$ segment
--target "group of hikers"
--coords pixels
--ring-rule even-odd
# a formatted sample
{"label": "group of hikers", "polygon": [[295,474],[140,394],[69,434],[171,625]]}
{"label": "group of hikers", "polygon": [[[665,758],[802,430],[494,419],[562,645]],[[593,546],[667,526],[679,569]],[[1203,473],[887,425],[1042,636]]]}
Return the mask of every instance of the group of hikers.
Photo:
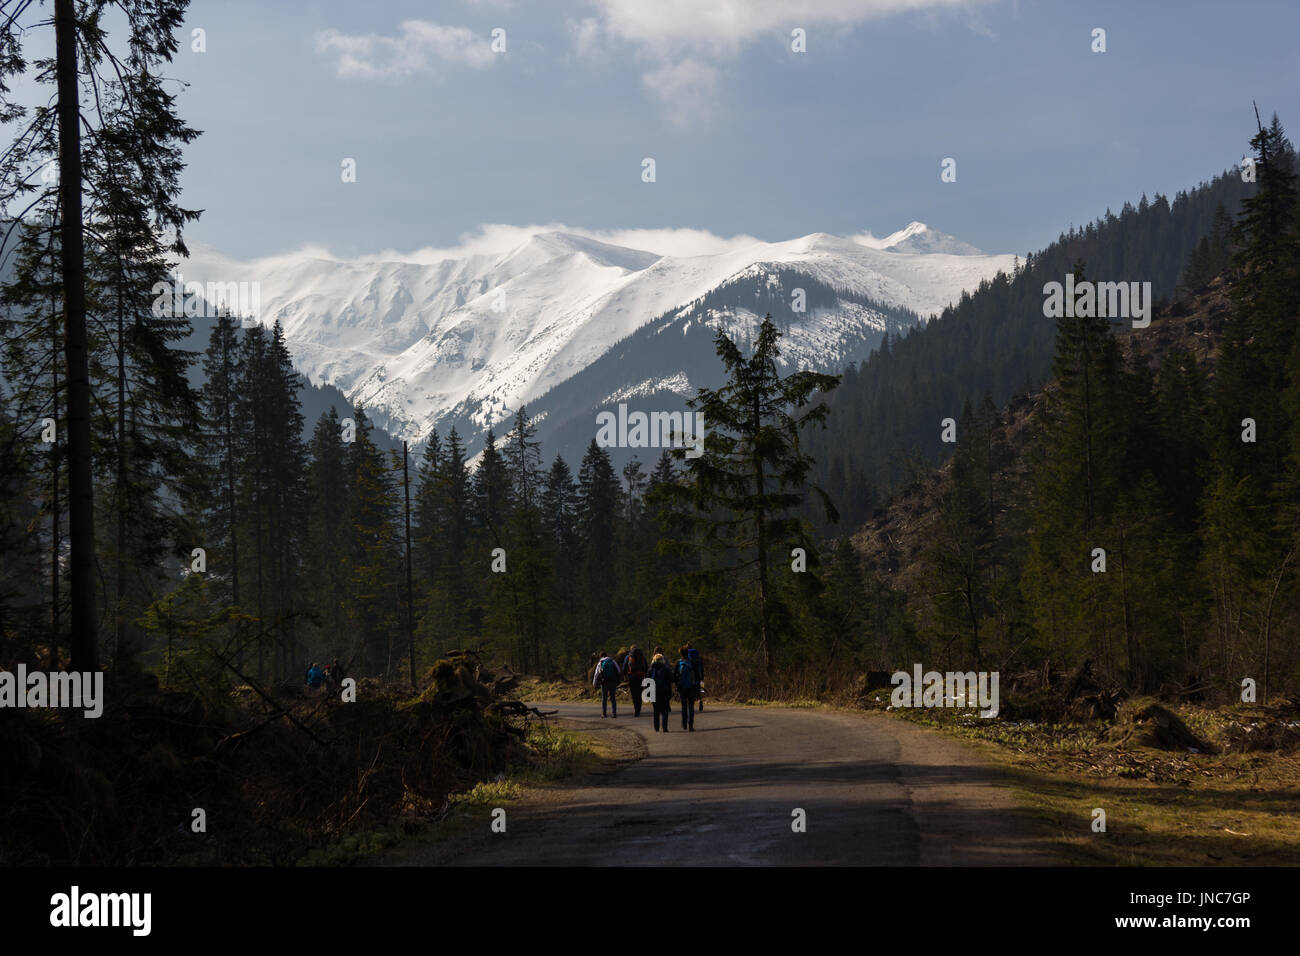
{"label": "group of hikers", "polygon": [[338,689],[341,685],[344,678],[344,670],[338,659],[336,658],[322,668],[318,663],[312,662],[306,672],[306,683],[308,688],[313,691],[318,691],[327,687],[332,690]]}
{"label": "group of hikers", "polygon": [[655,731],[667,732],[672,692],[676,688],[682,707],[682,729],[693,732],[696,703],[703,712],[703,668],[701,654],[688,644],[679,647],[679,658],[674,665],[669,666],[661,647],[656,647],[649,662],[641,649],[634,643],[621,663],[600,651],[591,683],[601,691],[602,717],[617,716],[617,692],[621,684],[627,683],[631,697],[635,716],[639,718],[643,700],[642,691],[644,680],[649,677],[654,683],[653,708]]}

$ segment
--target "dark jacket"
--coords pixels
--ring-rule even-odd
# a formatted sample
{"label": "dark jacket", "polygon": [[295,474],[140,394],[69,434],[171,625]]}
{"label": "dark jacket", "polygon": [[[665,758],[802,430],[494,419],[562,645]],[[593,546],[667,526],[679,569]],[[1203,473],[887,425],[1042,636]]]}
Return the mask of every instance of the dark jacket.
{"label": "dark jacket", "polygon": [[644,656],[644,652],[639,651],[635,652],[641,656],[639,660],[630,652],[624,659],[623,672],[629,684],[640,684],[640,679],[647,675],[647,662]]}
{"label": "dark jacket", "polygon": [[675,679],[672,668],[665,662],[661,661],[652,664],[648,676],[654,681],[656,701],[662,705],[668,703],[671,699]]}
{"label": "dark jacket", "polygon": [[704,678],[703,670],[702,657],[698,651],[693,647],[688,650],[688,659],[691,663],[695,672],[697,682],[702,683]]}

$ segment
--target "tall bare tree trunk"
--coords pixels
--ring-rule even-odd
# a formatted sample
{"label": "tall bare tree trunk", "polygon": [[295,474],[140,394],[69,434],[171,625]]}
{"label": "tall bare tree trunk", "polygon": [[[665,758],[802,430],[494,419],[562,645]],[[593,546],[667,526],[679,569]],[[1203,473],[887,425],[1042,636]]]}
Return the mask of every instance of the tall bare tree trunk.
{"label": "tall bare tree trunk", "polygon": [[77,29],[74,0],[54,0],[58,105],[60,190],[62,211],[61,236],[68,400],[69,519],[71,612],[70,668],[80,671],[98,671],[97,620],[95,592],[95,538],[90,415],[91,395],[88,366],[88,344],[86,314],[84,243],[82,224],[82,181],[77,54]]}
{"label": "tall bare tree trunk", "polygon": [[[116,529],[114,631],[112,655],[115,666],[126,640],[125,610],[126,602],[126,563],[125,559],[127,522],[125,501],[127,468],[126,403],[125,323],[119,294],[117,324],[118,341],[117,420],[117,458],[115,500],[117,510]],[[119,283],[125,280],[119,275]]]}
{"label": "tall bare tree trunk", "polygon": [[[51,358],[52,375],[53,417],[56,424],[54,440],[51,444],[50,459],[52,488],[51,507],[51,539],[50,550],[51,572],[51,627],[48,670],[53,671],[58,670],[58,644],[61,626],[60,603],[60,544],[61,540],[60,463],[60,449],[58,424],[59,418],[59,395],[57,359]],[[52,356],[56,355],[58,347],[57,314],[51,311]]]}
{"label": "tall bare tree trunk", "polygon": [[407,441],[403,441],[403,474],[405,505],[405,552],[406,574],[406,608],[410,679],[412,688],[416,688],[415,655],[411,542],[410,497],[408,450]]}
{"label": "tall bare tree trunk", "polygon": [[[774,657],[772,645],[772,636],[769,632],[768,587],[768,569],[766,511],[762,503],[765,492],[765,479],[762,459],[756,452],[754,465],[757,508],[756,513],[759,585],[759,607],[762,651],[764,655],[766,671],[770,678],[774,670]],[[753,421],[754,435],[757,436],[762,425],[761,412],[757,396],[753,408]]]}

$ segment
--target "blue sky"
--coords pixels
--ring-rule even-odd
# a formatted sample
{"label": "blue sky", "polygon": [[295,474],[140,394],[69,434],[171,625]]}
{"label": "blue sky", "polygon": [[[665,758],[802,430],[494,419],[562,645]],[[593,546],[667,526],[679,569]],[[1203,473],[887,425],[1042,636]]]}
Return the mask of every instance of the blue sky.
{"label": "blue sky", "polygon": [[[1253,130],[1252,98],[1300,136],[1299,4],[1292,2],[1158,2],[1080,3],[937,0],[599,0],[447,3],[337,0],[295,3],[195,0],[172,74],[191,85],[180,96],[181,112],[203,135],[189,148],[185,202],[207,210],[188,237],[232,256],[250,258],[316,245],[342,256],[455,245],[487,224],[563,224],[588,230],[685,229],[778,240],[814,232],[885,235],[917,219],[990,252],[1026,252],[1127,199],[1185,188],[1239,161]],[[957,182],[940,182],[940,163],[947,156],[957,161]],[[1093,28],[1106,29],[1106,53],[1091,52]],[[341,182],[343,159],[356,159],[357,182]],[[189,31],[205,30],[206,52],[192,52]],[[806,30],[806,53],[790,50],[794,28]],[[656,161],[656,182],[641,182],[644,157]],[[490,50],[496,28],[505,30],[505,53]]]}

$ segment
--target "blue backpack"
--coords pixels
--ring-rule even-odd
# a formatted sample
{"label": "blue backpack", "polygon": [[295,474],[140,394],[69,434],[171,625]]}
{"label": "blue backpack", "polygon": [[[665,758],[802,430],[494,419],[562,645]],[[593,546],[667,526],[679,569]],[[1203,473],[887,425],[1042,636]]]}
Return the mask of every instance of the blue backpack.
{"label": "blue backpack", "polygon": [[619,672],[617,663],[611,658],[606,657],[599,663],[602,681],[613,682],[620,680],[621,676]]}
{"label": "blue backpack", "polygon": [[694,670],[690,663],[686,661],[679,661],[677,665],[677,681],[679,690],[686,691],[693,691],[697,686],[697,682]]}

